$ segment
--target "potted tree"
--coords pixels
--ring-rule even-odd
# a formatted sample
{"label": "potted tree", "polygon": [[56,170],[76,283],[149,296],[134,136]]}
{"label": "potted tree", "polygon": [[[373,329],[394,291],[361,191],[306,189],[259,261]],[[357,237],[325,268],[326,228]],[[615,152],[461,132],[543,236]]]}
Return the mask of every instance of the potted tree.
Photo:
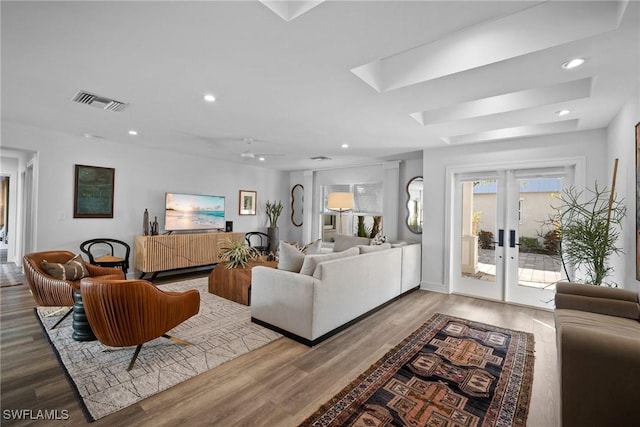
{"label": "potted tree", "polygon": [[[575,187],[571,187],[563,192],[559,209],[559,233],[561,242],[560,246],[564,263],[565,259],[576,268],[581,270],[585,276],[584,280],[585,284],[602,285],[606,276],[614,270],[608,263],[610,255],[623,253],[616,243],[620,235],[620,227],[627,210],[622,200],[616,200],[615,195],[610,193],[606,188],[600,189],[596,182],[594,190],[578,191]],[[569,276],[565,266],[565,273]]]}
{"label": "potted tree", "polygon": [[267,232],[269,239],[269,251],[274,254],[277,252],[279,243],[279,230],[277,226],[277,222],[282,211],[283,207],[281,201],[271,203],[270,201],[266,201],[266,211],[269,221],[269,227],[267,228]]}

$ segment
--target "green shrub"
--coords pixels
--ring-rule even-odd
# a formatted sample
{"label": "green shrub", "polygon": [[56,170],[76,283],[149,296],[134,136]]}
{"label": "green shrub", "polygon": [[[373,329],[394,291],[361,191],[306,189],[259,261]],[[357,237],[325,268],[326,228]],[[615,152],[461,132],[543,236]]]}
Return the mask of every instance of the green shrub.
{"label": "green shrub", "polygon": [[479,245],[481,249],[494,249],[493,237],[493,233],[490,231],[481,230],[478,234],[479,240]]}
{"label": "green shrub", "polygon": [[540,243],[536,237],[526,237],[522,236],[519,238],[520,248],[520,252],[535,253],[542,253],[542,248]]}
{"label": "green shrub", "polygon": [[547,232],[544,236],[543,244],[547,254],[552,255],[558,255],[560,252],[560,232],[557,228]]}

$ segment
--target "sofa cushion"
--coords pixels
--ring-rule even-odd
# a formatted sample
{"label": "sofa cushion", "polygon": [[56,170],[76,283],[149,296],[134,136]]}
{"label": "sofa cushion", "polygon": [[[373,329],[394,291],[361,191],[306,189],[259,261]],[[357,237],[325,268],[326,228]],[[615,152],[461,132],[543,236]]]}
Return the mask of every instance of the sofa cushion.
{"label": "sofa cushion", "polygon": [[305,258],[305,254],[296,246],[292,244],[281,241],[279,243],[279,256],[278,269],[281,270],[289,271],[298,273],[302,266]]}
{"label": "sofa cushion", "polygon": [[564,282],[559,282],[556,286],[555,305],[557,309],[566,309],[579,310],[608,315],[628,318],[637,320],[640,319],[640,305],[638,302],[638,296],[635,292],[618,288],[612,288],[574,283]]}
{"label": "sofa cushion", "polygon": [[640,322],[632,319],[602,314],[570,309],[557,309],[554,311],[556,327],[561,336],[563,327],[580,327],[595,333],[596,332],[639,340],[640,338]]}
{"label": "sofa cushion", "polygon": [[339,252],[335,252],[324,254],[317,254],[307,255],[304,259],[302,267],[300,270],[300,274],[303,274],[311,276],[315,271],[318,264],[322,262],[351,256],[359,255],[359,249],[355,247]]}
{"label": "sofa cushion", "polygon": [[357,248],[359,249],[359,253],[362,254],[376,252],[386,250],[391,248],[391,244],[389,243],[381,243],[383,244],[369,245],[358,245]]}
{"label": "sofa cushion", "polygon": [[389,242],[393,248],[397,247],[401,247],[409,245],[409,243],[405,241],[391,241],[393,242]]}
{"label": "sofa cushion", "polygon": [[350,236],[338,234],[335,238],[333,252],[341,252],[354,247],[358,245],[369,245],[371,240],[370,238],[358,237],[354,236]]}
{"label": "sofa cushion", "polygon": [[58,280],[75,281],[84,277],[88,277],[89,273],[80,254],[78,254],[65,263],[54,263],[43,260],[42,263],[42,268],[51,276]]}

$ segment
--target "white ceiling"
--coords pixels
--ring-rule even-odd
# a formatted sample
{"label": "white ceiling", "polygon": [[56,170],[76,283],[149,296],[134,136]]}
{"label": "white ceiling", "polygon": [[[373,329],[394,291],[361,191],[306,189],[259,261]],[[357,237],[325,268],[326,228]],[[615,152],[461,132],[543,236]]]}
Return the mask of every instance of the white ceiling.
{"label": "white ceiling", "polygon": [[[528,2],[504,1],[354,1],[266,2],[255,1],[159,2],[1,2],[2,80],[2,120],[82,136],[93,135],[86,144],[112,144],[118,151],[134,145],[254,164],[284,170],[331,167],[395,158],[426,148],[485,143],[492,140],[606,127],[624,102],[638,89],[640,70],[639,3],[610,1]],[[80,89],[129,104],[123,111],[108,111],[70,101]],[[585,65],[567,71],[559,65],[574,57],[586,58]],[[264,162],[240,156],[245,151],[272,154]],[[204,93],[213,93],[217,99],[212,105],[202,100]],[[318,163],[308,158],[323,155],[334,159]],[[567,108],[572,113],[559,118],[554,112]],[[138,136],[127,135],[129,129],[138,130]]]}

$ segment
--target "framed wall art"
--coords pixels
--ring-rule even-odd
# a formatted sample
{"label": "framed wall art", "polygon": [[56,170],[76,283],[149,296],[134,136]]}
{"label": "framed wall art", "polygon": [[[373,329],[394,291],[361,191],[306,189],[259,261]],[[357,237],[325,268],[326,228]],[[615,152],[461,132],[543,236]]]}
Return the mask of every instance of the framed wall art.
{"label": "framed wall art", "polygon": [[257,195],[257,191],[241,190],[239,192],[239,215],[256,215]]}
{"label": "framed wall art", "polygon": [[81,165],[75,165],[74,194],[74,218],[113,218],[114,196],[114,183],[115,169],[111,168]]}

